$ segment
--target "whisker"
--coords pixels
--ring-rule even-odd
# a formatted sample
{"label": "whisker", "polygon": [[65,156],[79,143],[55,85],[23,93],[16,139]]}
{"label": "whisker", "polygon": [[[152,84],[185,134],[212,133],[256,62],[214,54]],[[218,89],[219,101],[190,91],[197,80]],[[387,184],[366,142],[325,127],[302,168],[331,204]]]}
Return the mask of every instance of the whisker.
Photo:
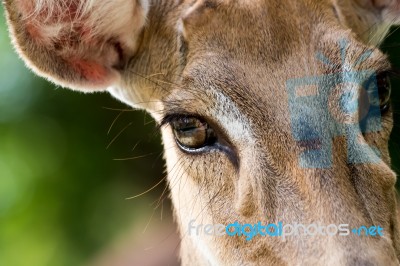
{"label": "whisker", "polygon": [[139,197],[144,195],[148,193],[154,189],[162,183],[166,178],[166,176],[163,178],[162,178],[159,182],[149,189],[139,194],[132,197],[126,198],[126,200],[131,200]]}
{"label": "whisker", "polygon": [[110,149],[109,148],[116,140],[123,132],[133,124],[131,121],[130,123],[121,130],[111,141],[107,146],[106,149]]}
{"label": "whisker", "polygon": [[125,113],[125,111],[121,111],[116,117],[113,121],[109,128],[108,133],[107,131],[107,135],[109,135],[113,127],[116,122],[121,116],[121,115]]}
{"label": "whisker", "polygon": [[153,210],[152,215],[151,215],[149,220],[146,225],[142,233],[143,234],[145,234],[152,220],[152,219],[154,216],[156,210]]}
{"label": "whisker", "polygon": [[113,159],[113,161],[125,161],[138,159],[143,158],[156,154],[157,153],[152,152],[154,153],[151,153],[144,155],[137,156],[126,158]]}

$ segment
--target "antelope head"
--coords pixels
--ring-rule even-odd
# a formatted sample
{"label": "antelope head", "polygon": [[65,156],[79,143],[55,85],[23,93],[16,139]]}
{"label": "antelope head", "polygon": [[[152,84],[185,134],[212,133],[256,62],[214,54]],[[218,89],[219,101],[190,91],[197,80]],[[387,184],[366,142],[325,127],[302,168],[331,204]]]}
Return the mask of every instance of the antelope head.
{"label": "antelope head", "polygon": [[186,265],[399,265],[400,252],[395,190],[396,177],[390,166],[388,142],[393,123],[390,102],[390,83],[387,77],[390,67],[387,57],[377,48],[388,32],[390,26],[400,21],[400,0],[394,0],[186,0],[175,1],[167,0],[4,0],[11,36],[18,53],[36,73],[59,85],[84,92],[105,91],[132,107],[147,110],[161,126],[170,193],[181,238],[181,261]]}

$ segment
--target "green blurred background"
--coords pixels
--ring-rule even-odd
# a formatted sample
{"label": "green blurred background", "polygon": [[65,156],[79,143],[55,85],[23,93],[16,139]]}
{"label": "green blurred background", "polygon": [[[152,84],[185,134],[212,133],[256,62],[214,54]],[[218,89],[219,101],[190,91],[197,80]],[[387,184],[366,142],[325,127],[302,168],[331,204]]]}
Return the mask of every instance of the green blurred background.
{"label": "green blurred background", "polygon": [[[132,243],[126,238],[143,238],[142,231],[153,214],[154,201],[158,199],[165,187],[165,182],[142,197],[132,200],[125,199],[147,190],[163,178],[163,164],[159,134],[152,119],[142,111],[132,111],[106,94],[85,95],[67,90],[57,88],[32,74],[18,58],[11,47],[3,16],[0,25],[0,250],[0,266],[85,265],[101,265],[102,255],[122,243]],[[399,90],[394,89],[393,97],[397,115],[391,145],[394,168],[400,170],[399,135],[400,129],[399,100]],[[395,66],[400,67],[400,31],[391,35],[383,47],[390,55]],[[165,202],[163,206],[157,209],[153,218],[158,225],[149,225],[153,228],[161,224],[161,211],[169,226],[171,213],[169,202]],[[399,81],[394,81],[393,88],[399,88]],[[109,262],[113,266],[118,264]]]}
{"label": "green blurred background", "polygon": [[[89,265],[98,256],[107,250],[117,242],[129,242],[126,238],[131,236],[140,240],[145,234],[141,233],[152,216],[155,205],[150,205],[160,197],[165,186],[164,182],[150,193],[133,200],[125,199],[147,190],[163,178],[163,162],[160,137],[151,118],[143,112],[130,110],[124,105],[113,99],[107,93],[87,95],[58,88],[37,77],[27,69],[12,49],[3,16],[3,10],[0,9],[0,210],[0,266]],[[163,219],[170,225],[171,209],[168,202],[164,202],[163,207],[158,208],[153,217],[150,229],[158,228],[154,221],[160,223],[161,209],[163,209]]]}

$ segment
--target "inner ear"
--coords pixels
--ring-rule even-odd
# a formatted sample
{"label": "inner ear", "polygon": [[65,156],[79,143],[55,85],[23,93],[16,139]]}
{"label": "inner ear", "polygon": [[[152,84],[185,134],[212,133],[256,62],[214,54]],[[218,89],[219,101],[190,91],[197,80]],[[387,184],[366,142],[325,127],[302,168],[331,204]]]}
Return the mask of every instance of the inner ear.
{"label": "inner ear", "polygon": [[120,77],[119,73],[127,59],[134,54],[140,33],[145,23],[146,10],[144,1],[118,0],[108,1],[78,0],[55,1],[45,0],[37,1],[31,0],[5,0],[8,19],[16,47],[29,66],[37,73],[60,85],[80,90],[97,89],[104,89],[119,82]]}
{"label": "inner ear", "polygon": [[399,24],[400,20],[400,0],[333,0],[334,5],[341,24],[351,29],[365,44],[379,46],[382,42],[390,29],[391,25]]}

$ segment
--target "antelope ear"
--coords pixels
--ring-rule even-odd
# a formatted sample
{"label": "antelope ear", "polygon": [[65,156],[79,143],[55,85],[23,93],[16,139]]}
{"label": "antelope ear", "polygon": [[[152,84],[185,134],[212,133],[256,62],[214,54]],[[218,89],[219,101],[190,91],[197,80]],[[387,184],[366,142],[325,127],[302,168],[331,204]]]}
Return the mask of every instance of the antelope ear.
{"label": "antelope ear", "polygon": [[389,32],[390,26],[400,24],[400,0],[332,0],[335,4],[338,15],[343,24],[344,24],[353,30],[365,43],[370,44],[379,45],[387,34]]}
{"label": "antelope ear", "polygon": [[381,15],[383,21],[386,23],[391,25],[400,23],[400,0],[356,0],[362,5],[367,8],[371,9],[372,11]]}
{"label": "antelope ear", "polygon": [[38,74],[61,86],[83,91],[103,90],[119,81],[120,77],[120,71],[129,57],[133,55],[137,46],[139,34],[144,26],[148,7],[147,0],[33,0],[4,0],[8,23],[15,47],[28,66]]}

